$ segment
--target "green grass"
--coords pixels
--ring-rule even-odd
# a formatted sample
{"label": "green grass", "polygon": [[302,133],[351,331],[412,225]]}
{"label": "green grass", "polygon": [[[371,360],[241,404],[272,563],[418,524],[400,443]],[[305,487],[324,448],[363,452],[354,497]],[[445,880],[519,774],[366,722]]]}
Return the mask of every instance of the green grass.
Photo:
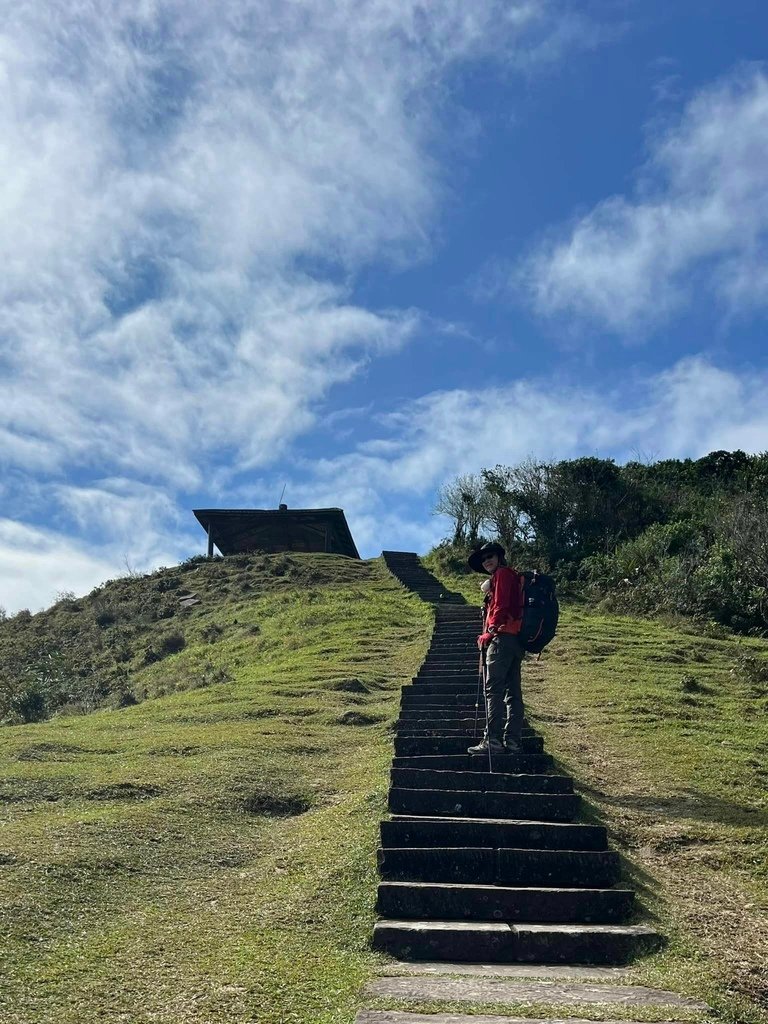
{"label": "green grass", "polygon": [[361,984],[377,960],[367,949],[374,916],[376,827],[384,811],[393,721],[401,686],[420,663],[431,633],[432,609],[404,593],[378,564],[296,555],[270,588],[262,566],[255,598],[235,587],[221,594],[221,576],[202,564],[194,587],[204,600],[183,616],[184,650],[134,671],[130,682],[146,696],[168,694],[131,707],[7,728],[0,733],[3,808],[0,847],[0,926],[4,939],[0,1020],[20,1024],[89,1024],[97,1021],[170,1022],[334,1024],[353,1020]]}
{"label": "green grass", "polygon": [[[392,753],[389,727],[397,712],[399,688],[413,673],[429,644],[432,609],[404,593],[379,564],[309,555],[196,563],[140,580],[122,580],[87,600],[59,605],[45,620],[34,616],[29,630],[71,633],[108,677],[116,630],[130,688],[141,704],[0,729],[0,929],[3,935],[0,1021],[16,1024],[94,1024],[105,1020],[135,1024],[352,1024],[362,986],[383,960],[369,951],[376,881],[374,854]],[[766,959],[766,698],[761,671],[768,648],[764,642],[694,634],[684,628],[568,607],[559,635],[540,661],[526,664],[525,688],[530,715],[562,765],[580,784],[589,818],[607,823],[649,917],[671,938],[666,950],[630,968],[630,979],[707,999],[723,1024],[766,1024]],[[661,1014],[591,1006],[569,1008],[568,1014],[598,1019],[658,1019]],[[181,612],[174,595],[180,584],[200,595],[201,603]],[[507,1014],[564,1016],[563,1009],[521,1004]],[[478,576],[447,581],[479,603]],[[180,633],[185,641],[178,653],[168,654],[162,638]],[[29,642],[18,622],[13,641]]]}
{"label": "green grass", "polygon": [[[630,884],[638,891],[646,916],[670,937],[666,950],[633,966],[631,976],[636,982],[665,987],[707,1000],[722,1021],[768,1022],[768,726],[768,642],[731,636],[721,629],[704,629],[684,620],[670,624],[616,615],[601,615],[583,606],[565,607],[558,636],[539,661],[530,659],[523,670],[527,712],[564,771],[574,776],[585,802],[586,817],[608,825],[612,844],[624,855]],[[444,577],[446,584],[479,604],[478,577]]]}

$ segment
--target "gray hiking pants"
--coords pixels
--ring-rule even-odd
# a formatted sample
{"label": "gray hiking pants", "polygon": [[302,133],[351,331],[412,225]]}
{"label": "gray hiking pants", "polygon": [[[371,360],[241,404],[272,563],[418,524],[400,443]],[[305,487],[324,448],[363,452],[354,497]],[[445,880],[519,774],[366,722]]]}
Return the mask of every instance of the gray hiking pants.
{"label": "gray hiking pants", "polygon": [[506,742],[520,742],[524,716],[524,708],[521,685],[521,669],[524,651],[517,637],[510,634],[499,634],[490,642],[485,652],[485,691],[488,721],[486,738]]}

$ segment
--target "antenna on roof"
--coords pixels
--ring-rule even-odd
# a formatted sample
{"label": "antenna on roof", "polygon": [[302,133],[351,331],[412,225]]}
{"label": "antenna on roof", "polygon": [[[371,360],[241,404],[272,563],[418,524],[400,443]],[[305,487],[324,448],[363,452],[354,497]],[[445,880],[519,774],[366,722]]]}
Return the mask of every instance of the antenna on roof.
{"label": "antenna on roof", "polygon": [[283,486],[279,501],[278,506],[281,510],[283,507],[283,499],[287,485],[287,481]]}

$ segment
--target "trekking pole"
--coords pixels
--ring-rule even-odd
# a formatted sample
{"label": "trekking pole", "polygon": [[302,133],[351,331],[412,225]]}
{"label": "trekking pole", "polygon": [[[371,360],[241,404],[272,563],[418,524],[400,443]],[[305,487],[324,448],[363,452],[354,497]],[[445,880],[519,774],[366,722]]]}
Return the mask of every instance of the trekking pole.
{"label": "trekking pole", "polygon": [[483,676],[483,653],[481,649],[479,657],[478,678],[478,689],[476,695],[474,729],[473,736],[476,742],[477,741],[478,735],[478,727],[480,700],[481,693],[484,681]]}
{"label": "trekking pole", "polygon": [[486,724],[485,731],[486,741],[488,745],[488,752],[489,772],[493,774],[493,765],[491,747],[489,712],[487,685],[487,664],[485,661],[485,650],[481,654],[482,662],[483,684],[483,690],[485,701]]}

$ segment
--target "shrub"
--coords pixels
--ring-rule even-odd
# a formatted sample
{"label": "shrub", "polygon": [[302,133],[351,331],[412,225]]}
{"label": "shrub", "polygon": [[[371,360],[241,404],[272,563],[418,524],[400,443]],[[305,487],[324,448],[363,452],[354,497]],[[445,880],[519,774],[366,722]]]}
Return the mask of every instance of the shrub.
{"label": "shrub", "polygon": [[750,695],[756,697],[762,697],[768,695],[768,660],[745,650],[740,650],[737,655],[731,671],[731,676],[749,687]]}
{"label": "shrub", "polygon": [[208,623],[200,630],[200,636],[203,641],[210,644],[214,643],[220,639],[224,632],[224,627],[217,623]]}
{"label": "shrub", "polygon": [[180,632],[165,634],[160,640],[158,646],[161,657],[163,657],[177,653],[184,649],[186,643],[184,635]]}

